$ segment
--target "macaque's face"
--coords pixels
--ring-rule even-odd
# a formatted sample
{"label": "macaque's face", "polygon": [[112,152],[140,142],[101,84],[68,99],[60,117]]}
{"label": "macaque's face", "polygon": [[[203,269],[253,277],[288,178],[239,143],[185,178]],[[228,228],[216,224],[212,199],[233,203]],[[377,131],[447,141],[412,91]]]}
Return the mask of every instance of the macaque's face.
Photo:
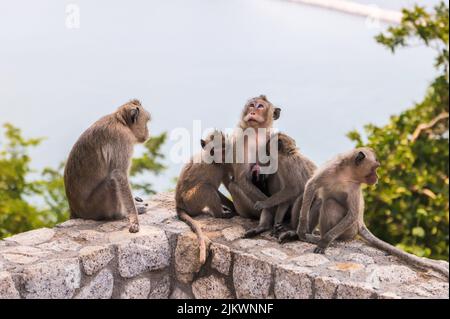
{"label": "macaque's face", "polygon": [[151,116],[149,112],[145,110],[139,102],[134,100],[120,107],[117,112],[123,120],[129,127],[135,136],[138,143],[142,143],[146,142],[150,136],[149,131],[148,124],[151,120]]}
{"label": "macaque's face", "polygon": [[246,105],[246,109],[244,113],[244,117],[243,119],[246,124],[250,127],[255,128],[263,127],[274,115],[269,113],[273,112],[273,107],[266,101],[262,99],[257,98],[252,100]]}
{"label": "macaque's face", "polygon": [[132,129],[139,143],[144,143],[149,139],[150,135],[148,126],[151,119],[150,113],[146,111],[143,107],[139,106],[137,108],[139,112],[134,124],[132,125]]}
{"label": "macaque's face", "polygon": [[209,146],[209,155],[214,158],[214,163],[225,163],[227,147],[227,142],[225,134],[221,132],[215,132],[207,137],[205,140],[201,140],[201,147],[205,150],[207,150],[207,146]]}
{"label": "macaque's face", "polygon": [[358,180],[362,183],[365,183],[369,185],[375,185],[378,181],[377,169],[380,167],[380,163],[377,160],[375,153],[372,149],[368,148],[361,148],[357,149],[355,157],[354,162],[356,166],[356,172]]}

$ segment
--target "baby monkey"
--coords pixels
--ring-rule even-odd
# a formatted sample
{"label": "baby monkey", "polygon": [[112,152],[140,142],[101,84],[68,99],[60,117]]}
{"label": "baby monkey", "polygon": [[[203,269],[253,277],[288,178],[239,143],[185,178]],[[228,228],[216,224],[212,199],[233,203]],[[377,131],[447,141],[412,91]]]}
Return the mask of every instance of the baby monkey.
{"label": "baby monkey", "polygon": [[[187,223],[197,235],[200,249],[200,262],[202,266],[206,261],[206,242],[199,223],[192,218],[201,214],[205,213],[217,218],[231,218],[235,216],[233,203],[218,190],[222,182],[227,185],[230,178],[231,168],[231,164],[225,164],[226,147],[227,143],[225,135],[219,131],[215,131],[205,140],[201,140],[202,152],[194,156],[188,164],[182,169],[176,188],[176,192],[175,196],[177,213],[180,219]],[[218,150],[221,151],[221,161],[214,160],[220,155],[214,152]],[[208,157],[214,159],[209,165],[208,161]]]}
{"label": "baby monkey", "polygon": [[[290,207],[293,205],[299,209],[301,204],[306,183],[312,176],[317,166],[310,160],[299,152],[295,140],[283,133],[278,133],[273,135],[267,143],[266,150],[272,161],[278,161],[278,169],[276,173],[268,176],[267,181],[268,192],[272,195],[263,201],[257,201],[254,206],[256,210],[262,210],[260,221],[257,227],[248,231],[245,237],[252,237],[270,229],[273,222],[273,228],[272,235],[277,236],[283,229],[283,222]],[[270,154],[270,143],[275,143],[278,151],[274,154]],[[292,225],[296,227],[296,223]]]}
{"label": "baby monkey", "polygon": [[[435,262],[407,253],[379,239],[370,232],[364,222],[364,200],[361,188],[362,184],[374,185],[378,182],[377,170],[380,166],[374,151],[369,148],[359,148],[340,155],[319,169],[307,183],[300,215],[300,222],[296,233],[301,240],[317,243],[316,253],[323,254],[331,242],[337,239],[342,240],[350,240],[359,235],[371,245],[403,260],[409,264],[421,268],[429,268],[448,276],[449,269]],[[311,204],[317,191],[323,203],[319,219],[320,239],[308,233],[308,218],[314,218],[310,212]]]}

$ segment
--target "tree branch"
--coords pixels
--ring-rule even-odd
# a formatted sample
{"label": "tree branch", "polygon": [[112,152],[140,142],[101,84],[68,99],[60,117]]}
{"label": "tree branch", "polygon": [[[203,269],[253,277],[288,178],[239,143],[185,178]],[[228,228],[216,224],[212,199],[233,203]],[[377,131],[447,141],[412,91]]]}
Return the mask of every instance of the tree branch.
{"label": "tree branch", "polygon": [[419,125],[418,126],[414,132],[411,139],[411,142],[414,143],[418,138],[422,132],[431,128],[437,124],[440,121],[444,119],[448,119],[449,117],[449,113],[445,112],[443,112],[431,121],[432,122],[427,123],[423,123]]}

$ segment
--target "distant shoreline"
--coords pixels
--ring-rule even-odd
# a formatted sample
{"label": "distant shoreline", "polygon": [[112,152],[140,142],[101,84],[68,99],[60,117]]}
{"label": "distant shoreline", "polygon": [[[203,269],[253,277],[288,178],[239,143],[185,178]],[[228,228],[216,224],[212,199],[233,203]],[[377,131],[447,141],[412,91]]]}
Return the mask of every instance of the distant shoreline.
{"label": "distant shoreline", "polygon": [[357,3],[352,1],[342,0],[285,0],[287,1],[302,4],[313,6],[346,13],[361,16],[375,20],[383,21],[383,22],[399,24],[401,22],[402,14],[400,11],[391,10],[383,9],[377,6],[373,5],[369,5]]}

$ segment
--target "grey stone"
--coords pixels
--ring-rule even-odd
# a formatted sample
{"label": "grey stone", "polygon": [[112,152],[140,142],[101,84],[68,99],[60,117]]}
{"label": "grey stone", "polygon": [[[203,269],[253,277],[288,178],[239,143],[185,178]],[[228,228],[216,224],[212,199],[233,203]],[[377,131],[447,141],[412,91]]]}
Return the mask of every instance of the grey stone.
{"label": "grey stone", "polygon": [[129,227],[127,220],[123,219],[125,220],[118,221],[114,221],[105,223],[96,228],[98,229],[96,230],[107,233],[120,231],[127,230]]}
{"label": "grey stone", "polygon": [[23,296],[28,299],[65,299],[72,298],[76,289],[80,287],[80,281],[81,275],[79,263],[77,258],[53,260],[30,266],[24,269],[22,280],[24,289],[23,292]]}
{"label": "grey stone", "polygon": [[352,254],[344,255],[342,258],[343,261],[347,261],[354,262],[367,265],[373,264],[374,262],[373,258],[369,256],[363,254],[357,253],[350,253]]}
{"label": "grey stone", "polygon": [[8,272],[0,272],[0,299],[20,299],[20,296],[18,291],[16,288],[11,276]]}
{"label": "grey stone", "polygon": [[225,275],[229,275],[232,260],[231,259],[231,252],[230,248],[224,245],[213,243],[212,245],[211,243],[212,260],[211,264],[212,268]]}
{"label": "grey stone", "polygon": [[343,282],[338,286],[336,295],[337,299],[369,299],[374,298],[375,292],[371,285],[363,283],[355,282]]}
{"label": "grey stone", "polygon": [[265,247],[269,246],[270,242],[271,241],[259,239],[241,239],[235,242],[235,244],[236,247],[246,250],[252,249],[260,247]]}
{"label": "grey stone", "polygon": [[112,248],[108,246],[88,246],[83,248],[80,252],[80,258],[83,266],[84,272],[88,275],[92,275],[102,269],[114,258],[114,254]]}
{"label": "grey stone", "polygon": [[333,299],[335,295],[338,286],[339,286],[340,282],[338,279],[331,277],[319,277],[315,278],[315,293],[314,298],[317,299]]}
{"label": "grey stone", "polygon": [[3,255],[4,259],[12,263],[20,264],[24,265],[33,263],[39,260],[39,258],[38,257],[34,257],[16,254],[10,254],[6,253],[4,254]]}
{"label": "grey stone", "polygon": [[67,221],[60,224],[55,227],[60,228],[69,228],[79,226],[94,226],[98,224],[99,222],[93,220],[77,219],[71,219]]}
{"label": "grey stone", "polygon": [[373,247],[367,246],[365,246],[361,243],[360,242],[361,248],[362,249],[360,249],[363,254],[372,257],[386,257],[386,253],[383,251]]}
{"label": "grey stone", "polygon": [[61,240],[51,241],[47,243],[41,244],[38,247],[42,249],[48,250],[56,252],[74,251],[78,251],[82,246],[76,242],[72,240],[68,239],[63,239],[65,240]]}
{"label": "grey stone", "polygon": [[376,265],[372,265],[367,268],[367,272],[370,272],[366,280],[366,281],[371,284],[375,287],[380,287],[383,283],[390,284],[401,284],[411,282],[417,280],[417,275],[414,271],[409,268],[405,266],[398,265],[380,266]]}
{"label": "grey stone", "polygon": [[103,241],[105,238],[105,234],[102,233],[98,231],[94,230],[86,229],[88,230],[78,230],[69,232],[69,235],[78,242],[80,242],[84,244],[87,243],[97,243]]}
{"label": "grey stone", "polygon": [[192,296],[187,293],[183,290],[176,286],[172,293],[170,297],[170,299],[193,299]]}
{"label": "grey stone", "polygon": [[162,277],[156,279],[152,279],[151,284],[151,288],[149,296],[149,299],[168,299],[170,294],[170,275],[167,274]]}
{"label": "grey stone", "polygon": [[307,251],[311,251],[312,250],[314,246],[308,243],[298,241],[296,242],[291,242],[282,244],[281,247],[290,251],[294,254],[292,255],[304,255]]}
{"label": "grey stone", "polygon": [[237,254],[235,257],[235,261],[233,271],[233,280],[236,293],[238,299],[266,299],[269,295],[269,291],[272,279],[272,275],[271,266],[268,264],[259,260],[252,256],[247,254]]}
{"label": "grey stone", "polygon": [[140,216],[139,220],[141,225],[157,225],[161,224],[170,219],[175,217],[177,213],[169,211],[159,209],[157,210],[153,210],[145,214],[141,215]]}
{"label": "grey stone", "polygon": [[[212,257],[200,268],[197,238],[187,225],[176,217],[173,193],[157,196],[151,203],[151,210],[140,216],[141,230],[138,234],[129,234],[127,220],[104,222],[73,220],[61,224],[53,230],[46,228],[17,235],[6,240],[0,240],[0,298],[107,298],[111,297],[163,299],[169,298],[214,298],[234,297],[245,298],[373,298],[386,299],[409,298],[449,298],[449,280],[435,273],[411,268],[396,257],[390,256],[358,240],[333,243],[327,250],[326,255],[311,254],[316,246],[298,241],[280,245],[266,232],[256,239],[242,239],[245,230],[255,226],[256,222],[238,217],[229,220],[215,219],[208,216],[198,217],[208,238]],[[442,265],[448,267],[448,263],[441,260]]]}
{"label": "grey stone", "polygon": [[162,269],[170,265],[170,247],[164,231],[153,227],[144,226],[138,234],[130,234],[127,229],[125,234],[121,235],[127,238],[131,238],[127,242],[118,244],[118,258],[119,272],[122,277],[127,278],[134,277],[144,272]]}
{"label": "grey stone", "polygon": [[399,296],[392,292],[383,292],[385,293],[378,294],[378,298],[376,299],[402,299]]}
{"label": "grey stone", "polygon": [[335,263],[332,265],[328,267],[328,269],[337,271],[342,272],[347,272],[353,274],[361,271],[366,267],[362,264],[349,262],[343,263],[338,262],[340,263]]}
{"label": "grey stone", "polygon": [[320,254],[308,253],[305,254],[297,257],[296,257],[290,260],[290,261],[299,266],[306,267],[316,267],[330,262],[329,259],[324,256]]}
{"label": "grey stone", "polygon": [[21,245],[28,246],[37,245],[42,243],[48,241],[54,237],[55,231],[51,229],[47,228],[40,228],[42,229],[38,229],[22,233],[5,239],[5,241],[11,242],[15,242]]}
{"label": "grey stone", "polygon": [[416,283],[412,283],[405,285],[401,285],[403,286],[397,285],[402,295],[412,294],[416,297],[424,298],[443,299],[449,299],[449,282],[439,281],[434,279],[432,280],[428,279],[427,281],[422,283],[419,285]]}
{"label": "grey stone", "polygon": [[226,284],[224,279],[219,277],[215,275],[209,275],[211,276],[201,278],[195,281],[192,285],[192,290],[194,295],[196,299],[231,299],[232,295]]}
{"label": "grey stone", "polygon": [[242,226],[238,225],[235,226],[226,228],[221,231],[224,238],[228,241],[233,241],[244,237],[246,231],[245,230]]}
{"label": "grey stone", "polygon": [[151,286],[150,278],[137,278],[128,280],[124,285],[123,291],[120,295],[121,300],[122,299],[147,299],[149,295]]}
{"label": "grey stone", "polygon": [[275,260],[280,261],[286,260],[288,257],[288,255],[279,249],[273,248],[268,248],[261,250],[261,254]]}
{"label": "grey stone", "polygon": [[177,220],[171,220],[167,222],[166,222],[164,226],[165,230],[171,234],[177,236],[186,232],[188,232],[190,231],[190,227],[185,223],[181,221]]}
{"label": "grey stone", "polygon": [[13,246],[5,249],[1,252],[4,253],[17,254],[26,256],[35,257],[46,257],[52,254],[51,252],[43,250],[39,248],[37,248],[30,246]]}
{"label": "grey stone", "polygon": [[30,246],[13,246],[5,248],[2,252],[4,260],[9,262],[15,264],[25,265],[34,263],[47,256],[51,255],[51,252]]}
{"label": "grey stone", "polygon": [[194,274],[198,272],[202,265],[200,264],[199,255],[200,253],[198,240],[196,234],[189,232],[178,237],[177,245],[175,251],[175,266],[176,276],[179,281],[183,283],[188,283],[192,281]]}
{"label": "grey stone", "polygon": [[76,296],[75,299],[110,299],[112,295],[113,290],[114,282],[113,276],[110,270],[104,269],[98,273],[86,286],[84,286]]}
{"label": "grey stone", "polygon": [[312,298],[312,282],[309,274],[311,271],[302,267],[284,266],[276,269],[275,274],[274,288],[275,294],[276,299],[308,299]]}

